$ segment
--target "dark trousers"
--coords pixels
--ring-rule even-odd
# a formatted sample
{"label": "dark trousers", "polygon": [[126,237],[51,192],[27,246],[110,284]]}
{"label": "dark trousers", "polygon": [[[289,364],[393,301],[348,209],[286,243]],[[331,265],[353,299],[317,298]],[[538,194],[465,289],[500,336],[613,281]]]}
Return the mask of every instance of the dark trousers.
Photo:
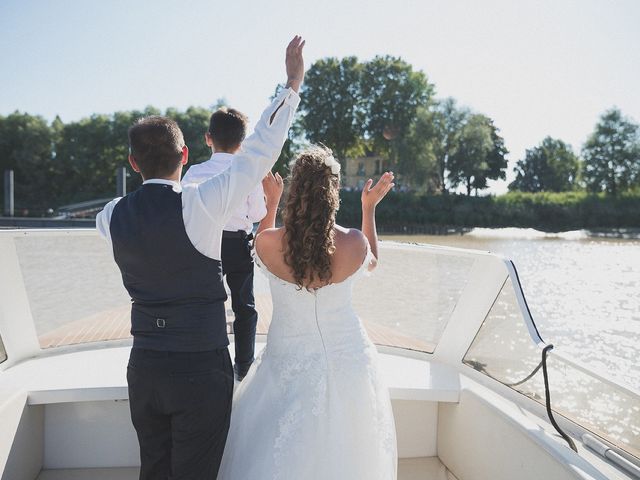
{"label": "dark trousers", "polygon": [[242,231],[236,232],[225,232],[223,233],[221,257],[223,273],[226,277],[231,294],[232,308],[235,317],[233,329],[235,338],[235,370],[240,379],[245,376],[254,359],[255,339],[258,314],[256,310],[253,286],[254,274],[254,263],[251,254],[251,247],[250,242],[253,237]]}
{"label": "dark trousers", "polygon": [[131,350],[127,376],[131,416],[139,440],[141,461],[140,480],[216,480],[229,428],[233,387],[233,371],[227,347],[217,350],[202,352],[164,352],[135,348]]}

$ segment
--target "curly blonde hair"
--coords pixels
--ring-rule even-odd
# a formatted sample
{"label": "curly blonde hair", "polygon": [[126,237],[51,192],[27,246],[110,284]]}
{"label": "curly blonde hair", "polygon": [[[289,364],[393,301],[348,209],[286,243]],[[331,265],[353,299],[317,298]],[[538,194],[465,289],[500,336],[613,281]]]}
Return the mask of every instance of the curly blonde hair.
{"label": "curly blonde hair", "polygon": [[316,282],[323,284],[327,283],[331,276],[331,255],[335,252],[334,229],[336,212],[339,206],[339,197],[340,175],[332,173],[331,168],[325,164],[325,159],[332,157],[332,151],[324,146],[313,146],[300,154],[290,166],[289,190],[282,214],[285,229],[284,242],[284,261],[292,269],[295,282],[300,289]]}

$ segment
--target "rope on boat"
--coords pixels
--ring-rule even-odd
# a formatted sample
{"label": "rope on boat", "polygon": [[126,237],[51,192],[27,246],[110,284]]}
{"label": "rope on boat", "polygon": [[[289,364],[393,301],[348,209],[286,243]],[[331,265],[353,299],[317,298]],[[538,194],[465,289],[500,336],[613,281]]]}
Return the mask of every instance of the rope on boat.
{"label": "rope on boat", "polygon": [[535,368],[528,376],[521,380],[517,382],[511,383],[505,383],[503,384],[509,387],[512,387],[520,385],[524,383],[533,377],[539,370],[542,366],[543,365],[543,361],[541,360],[540,362]]}
{"label": "rope on boat", "polygon": [[551,401],[547,368],[547,353],[554,348],[552,344],[547,344],[542,351],[542,361],[541,361],[543,372],[545,391],[545,404],[548,417],[551,423],[555,429],[568,444],[571,449],[577,453],[577,449],[573,440],[560,428],[555,419],[551,407]]}

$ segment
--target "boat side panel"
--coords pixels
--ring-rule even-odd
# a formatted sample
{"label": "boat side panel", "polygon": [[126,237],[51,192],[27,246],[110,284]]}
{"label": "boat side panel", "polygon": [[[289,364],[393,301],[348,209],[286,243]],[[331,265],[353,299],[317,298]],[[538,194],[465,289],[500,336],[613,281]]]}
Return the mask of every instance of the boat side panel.
{"label": "boat side panel", "polygon": [[2,480],[34,480],[42,468],[43,452],[43,430],[44,408],[40,406],[27,406],[25,393],[17,395],[9,401],[3,404],[0,413],[0,425],[2,425],[2,435],[0,439],[0,470],[2,474]]}
{"label": "boat side panel", "polygon": [[433,457],[437,455],[436,442],[437,438],[438,402],[403,400],[393,400],[392,404],[396,429],[399,458]]}
{"label": "boat side panel", "polygon": [[100,402],[87,402],[52,404],[45,406],[44,460],[43,465],[44,469],[75,468],[132,467],[139,465],[139,449],[136,434],[130,419],[129,405],[127,401],[102,401]]}
{"label": "boat side panel", "polygon": [[459,403],[440,403],[438,414],[438,456],[459,480],[537,480],[543,478],[558,480],[607,480],[607,477],[561,442],[552,437],[525,415],[519,407],[471,380],[463,378]]}
{"label": "boat side panel", "polygon": [[7,355],[7,360],[0,365],[0,371],[22,360],[37,355],[40,349],[27,295],[13,238],[4,235],[0,239],[0,298],[0,330]]}

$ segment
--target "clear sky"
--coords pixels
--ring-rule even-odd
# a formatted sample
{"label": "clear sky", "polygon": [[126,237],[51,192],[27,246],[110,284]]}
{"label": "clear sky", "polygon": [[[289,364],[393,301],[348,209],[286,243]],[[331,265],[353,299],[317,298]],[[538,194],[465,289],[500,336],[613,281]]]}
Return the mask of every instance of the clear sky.
{"label": "clear sky", "polygon": [[[182,0],[125,1],[113,0],[0,0],[0,115],[19,110],[53,119],[57,113],[66,122],[93,114],[151,106],[164,107],[210,106],[221,96],[255,120],[278,82],[284,81],[284,46],[296,32],[307,38],[306,57],[309,64],[321,57],[355,55],[364,60],[379,54],[398,55],[425,72],[436,87],[437,97],[453,96],[462,104],[492,117],[502,132],[510,153],[509,180],[513,164],[548,134],[563,139],[579,150],[603,110],[615,105],[640,122],[640,0],[423,0],[419,1],[333,0],[230,1]],[[500,182],[491,188],[496,193],[506,190],[506,183]]]}

